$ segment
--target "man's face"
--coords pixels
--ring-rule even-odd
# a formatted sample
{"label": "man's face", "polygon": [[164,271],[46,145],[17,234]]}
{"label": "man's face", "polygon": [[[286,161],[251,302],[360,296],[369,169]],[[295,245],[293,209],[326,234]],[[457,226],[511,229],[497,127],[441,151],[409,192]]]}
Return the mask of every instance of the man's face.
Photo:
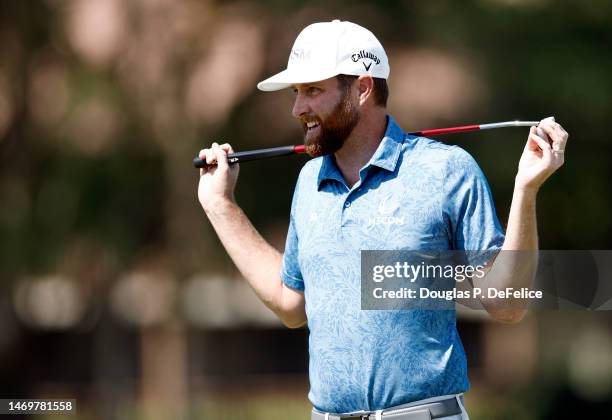
{"label": "man's face", "polygon": [[338,80],[334,77],[320,82],[305,84],[294,85],[293,89],[296,94],[295,103],[293,109],[293,115],[300,120],[304,131],[306,150],[309,155],[315,157],[333,153],[340,149],[359,121],[359,111],[355,102],[351,97],[350,87],[344,88],[339,86]]}

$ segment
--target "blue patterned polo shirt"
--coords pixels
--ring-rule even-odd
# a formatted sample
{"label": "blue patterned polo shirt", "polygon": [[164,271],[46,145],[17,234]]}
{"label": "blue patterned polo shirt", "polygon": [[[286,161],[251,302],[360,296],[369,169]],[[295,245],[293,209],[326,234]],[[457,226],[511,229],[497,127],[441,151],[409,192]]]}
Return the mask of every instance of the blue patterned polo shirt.
{"label": "blue patterned polo shirt", "polygon": [[469,388],[465,353],[456,328],[455,310],[360,310],[360,250],[488,250],[501,248],[504,238],[485,177],[472,157],[460,148],[425,138],[407,135],[389,115],[385,135],[370,161],[360,170],[358,182],[349,189],[331,154],[310,160],[300,172],[292,203],[290,222],[281,275],[285,285],[304,292],[309,332],[309,348],[310,400],[315,408],[324,412],[343,413],[363,410],[372,411],[431,397],[464,392]]}

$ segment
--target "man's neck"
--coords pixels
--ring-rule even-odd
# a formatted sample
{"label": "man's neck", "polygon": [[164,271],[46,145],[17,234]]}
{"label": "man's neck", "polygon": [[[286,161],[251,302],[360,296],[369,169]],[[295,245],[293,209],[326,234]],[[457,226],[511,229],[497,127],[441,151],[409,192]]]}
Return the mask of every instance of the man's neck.
{"label": "man's neck", "polygon": [[340,150],[335,153],[336,163],[344,178],[350,189],[359,179],[359,171],[371,158],[377,149],[385,133],[387,124],[386,112],[384,108],[377,108],[366,115],[362,115],[357,125]]}

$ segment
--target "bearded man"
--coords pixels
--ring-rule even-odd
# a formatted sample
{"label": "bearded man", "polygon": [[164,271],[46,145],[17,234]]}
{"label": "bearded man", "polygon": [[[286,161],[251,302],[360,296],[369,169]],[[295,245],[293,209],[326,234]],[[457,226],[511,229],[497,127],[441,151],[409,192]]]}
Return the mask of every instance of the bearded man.
{"label": "bearded man", "polygon": [[[313,419],[468,419],[462,397],[468,387],[466,356],[456,329],[455,310],[360,310],[360,250],[381,249],[440,250],[537,250],[536,193],[544,181],[563,163],[567,133],[552,118],[541,121],[538,130],[532,127],[519,164],[506,234],[501,230],[486,179],[473,159],[461,148],[406,134],[386,111],[389,63],[382,45],[370,31],[354,23],[338,21],[310,24],[298,36],[291,51],[287,69],[257,84],[264,91],[292,88],[296,96],[292,114],[302,123],[308,153],[315,157],[302,168],[294,194],[285,251],[282,255],[262,238],[233,199],[239,168],[226,160],[232,146],[215,144],[199,153],[201,158],[218,165],[201,169],[198,194],[201,205],[230,256],[259,297],[290,329],[309,324],[310,392]],[[523,275],[493,276],[498,258],[481,281],[501,289],[529,287],[535,264],[515,268]],[[526,311],[520,308],[500,309],[494,299],[483,300],[483,305],[494,318],[503,322],[518,322]],[[383,213],[403,223],[377,223]]]}

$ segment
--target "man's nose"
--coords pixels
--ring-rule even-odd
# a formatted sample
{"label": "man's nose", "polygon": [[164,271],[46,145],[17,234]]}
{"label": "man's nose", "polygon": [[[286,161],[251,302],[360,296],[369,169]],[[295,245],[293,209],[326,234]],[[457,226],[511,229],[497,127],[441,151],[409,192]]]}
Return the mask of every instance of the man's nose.
{"label": "man's nose", "polygon": [[298,118],[302,115],[307,112],[307,106],[306,102],[303,97],[300,93],[296,94],[296,95],[292,111],[292,115],[296,118]]}

